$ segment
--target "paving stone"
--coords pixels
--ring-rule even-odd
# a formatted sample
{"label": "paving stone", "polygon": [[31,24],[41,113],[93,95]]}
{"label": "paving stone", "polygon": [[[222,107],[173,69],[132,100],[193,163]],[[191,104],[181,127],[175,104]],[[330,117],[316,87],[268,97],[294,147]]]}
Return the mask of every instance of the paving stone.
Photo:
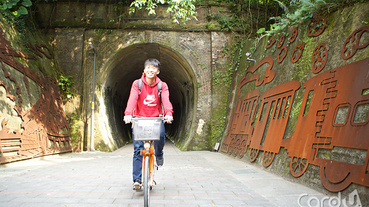
{"label": "paving stone", "polygon": [[[70,153],[50,156],[8,164],[0,166],[0,206],[10,207],[15,206],[40,207],[44,206],[51,207],[95,207],[124,207],[143,206],[143,192],[132,191],[132,163],[133,145],[128,145],[112,153],[96,152]],[[297,199],[304,193],[320,198],[324,197],[325,195],[301,185],[291,182],[224,154],[204,151],[182,152],[168,141],[165,147],[165,165],[155,172],[156,185],[151,192],[151,206],[158,207],[193,207],[203,207],[262,206],[269,207],[273,206],[290,207],[298,206]]]}

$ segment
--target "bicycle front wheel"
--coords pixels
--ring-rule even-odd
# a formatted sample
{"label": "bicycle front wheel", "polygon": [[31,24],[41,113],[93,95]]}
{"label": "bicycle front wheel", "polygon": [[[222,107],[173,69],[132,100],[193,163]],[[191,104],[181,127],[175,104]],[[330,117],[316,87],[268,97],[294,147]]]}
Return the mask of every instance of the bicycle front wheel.
{"label": "bicycle front wheel", "polygon": [[145,157],[144,176],[144,181],[143,185],[144,191],[144,207],[148,207],[149,206],[150,196],[149,197],[150,191],[150,161],[149,163],[150,157],[148,156]]}

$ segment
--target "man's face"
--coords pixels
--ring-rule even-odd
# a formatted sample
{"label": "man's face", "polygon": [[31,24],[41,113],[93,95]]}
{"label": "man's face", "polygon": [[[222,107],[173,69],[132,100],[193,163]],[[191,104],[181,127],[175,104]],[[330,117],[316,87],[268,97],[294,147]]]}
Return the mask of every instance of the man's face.
{"label": "man's face", "polygon": [[155,78],[159,73],[160,72],[158,68],[154,66],[150,65],[146,65],[146,67],[144,69],[144,73],[145,73],[147,78]]}

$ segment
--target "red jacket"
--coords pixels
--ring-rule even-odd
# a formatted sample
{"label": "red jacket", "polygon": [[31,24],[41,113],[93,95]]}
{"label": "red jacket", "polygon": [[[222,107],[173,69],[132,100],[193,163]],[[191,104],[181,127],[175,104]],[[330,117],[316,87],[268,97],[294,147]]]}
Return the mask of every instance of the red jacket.
{"label": "red jacket", "polygon": [[147,84],[144,73],[141,78],[143,82],[141,90],[141,94],[139,94],[138,80],[134,81],[131,88],[130,94],[125,111],[125,115],[135,115],[141,117],[157,117],[162,114],[162,109],[161,105],[163,105],[164,112],[164,116],[167,115],[173,116],[173,108],[171,103],[169,99],[169,94],[168,85],[164,82],[162,82],[161,101],[158,94],[157,84],[161,81],[157,76],[155,83],[152,85]]}

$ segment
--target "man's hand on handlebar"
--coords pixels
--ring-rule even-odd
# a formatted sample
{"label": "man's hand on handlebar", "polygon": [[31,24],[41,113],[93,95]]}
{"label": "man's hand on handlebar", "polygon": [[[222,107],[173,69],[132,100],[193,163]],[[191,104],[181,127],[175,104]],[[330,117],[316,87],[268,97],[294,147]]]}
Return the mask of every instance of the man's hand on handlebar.
{"label": "man's hand on handlebar", "polygon": [[125,117],[124,115],[124,120],[125,124],[131,123],[132,121],[132,115],[126,115]]}
{"label": "man's hand on handlebar", "polygon": [[173,116],[169,115],[166,115],[164,118],[164,122],[167,123],[172,123],[173,119]]}
{"label": "man's hand on handlebar", "polygon": [[[130,115],[125,115],[123,121],[124,119],[125,124],[128,124],[132,122],[132,117],[134,116]],[[167,123],[172,123],[173,119],[173,116],[169,115],[166,115],[164,118],[164,122]]]}

